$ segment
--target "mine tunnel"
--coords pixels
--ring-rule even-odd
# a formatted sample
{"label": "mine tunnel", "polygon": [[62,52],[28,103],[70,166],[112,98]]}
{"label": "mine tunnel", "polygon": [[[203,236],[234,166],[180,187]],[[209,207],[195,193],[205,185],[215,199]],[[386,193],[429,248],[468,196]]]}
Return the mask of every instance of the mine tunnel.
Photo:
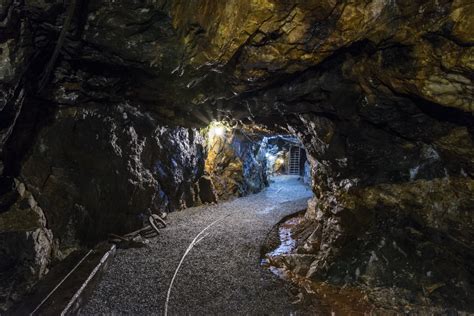
{"label": "mine tunnel", "polygon": [[474,4],[468,1],[376,1],[171,0],[165,1],[0,0],[0,315],[96,315],[100,314],[163,315],[225,314],[268,315],[394,315],[398,314],[463,315],[474,313],[474,118],[473,66]]}

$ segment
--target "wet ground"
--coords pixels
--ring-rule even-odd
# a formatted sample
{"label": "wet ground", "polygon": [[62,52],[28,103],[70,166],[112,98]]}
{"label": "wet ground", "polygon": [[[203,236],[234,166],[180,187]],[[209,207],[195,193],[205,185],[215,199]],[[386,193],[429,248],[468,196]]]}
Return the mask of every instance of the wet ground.
{"label": "wet ground", "polygon": [[[263,254],[262,265],[276,275],[283,279],[298,285],[300,289],[304,289],[299,296],[302,304],[312,305],[311,309],[318,315],[350,315],[352,316],[377,314],[378,311],[369,302],[364,292],[359,289],[348,286],[340,287],[331,285],[327,283],[311,281],[305,278],[291,270],[286,268],[285,262],[299,256],[304,258],[304,255],[299,254],[295,254],[297,242],[294,238],[300,224],[304,222],[304,213],[299,213],[290,217],[279,223],[274,229],[274,238],[278,237],[277,242],[273,241],[264,247],[270,249]],[[380,315],[391,315],[382,310]]]}
{"label": "wet ground", "polygon": [[312,196],[311,190],[294,176],[275,177],[270,187],[260,193],[215,205],[201,206],[170,214],[168,219],[169,225],[160,236],[152,240],[148,247],[120,250],[101,280],[88,303],[82,310],[83,315],[98,314],[193,314],[314,314],[315,310],[306,305],[296,303],[298,291],[288,282],[283,281],[260,264],[261,248],[273,226],[286,216],[305,209],[307,200]]}

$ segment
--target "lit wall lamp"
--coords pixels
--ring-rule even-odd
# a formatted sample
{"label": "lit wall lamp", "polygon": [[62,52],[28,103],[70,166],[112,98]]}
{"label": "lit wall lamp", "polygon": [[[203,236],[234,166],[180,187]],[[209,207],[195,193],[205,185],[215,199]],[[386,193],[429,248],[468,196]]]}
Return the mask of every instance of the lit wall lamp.
{"label": "lit wall lamp", "polygon": [[209,132],[208,134],[209,138],[217,137],[221,137],[225,135],[226,131],[226,130],[225,126],[222,125],[218,123],[210,127]]}
{"label": "lit wall lamp", "polygon": [[213,132],[215,136],[224,136],[225,132],[225,131],[224,127],[220,126],[217,126],[213,128]]}

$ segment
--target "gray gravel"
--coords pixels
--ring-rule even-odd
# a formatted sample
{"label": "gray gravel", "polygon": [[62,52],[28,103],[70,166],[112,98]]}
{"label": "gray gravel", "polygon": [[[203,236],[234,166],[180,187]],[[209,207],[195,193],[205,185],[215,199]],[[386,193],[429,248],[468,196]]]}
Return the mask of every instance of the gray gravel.
{"label": "gray gravel", "polygon": [[225,314],[249,314],[284,315],[305,313],[305,307],[291,302],[298,300],[294,295],[298,292],[288,283],[281,280],[260,265],[260,249],[268,233],[283,217],[306,208],[306,202],[312,195],[311,191],[293,176],[275,177],[270,187],[260,193],[215,205],[210,205],[192,208],[168,215],[169,227],[163,230],[160,236],[152,240],[149,247],[119,250],[86,306],[82,310],[82,315],[99,314],[129,314],[138,315],[163,314],[166,296],[171,279],[178,264],[190,243],[200,231],[214,221],[225,216],[222,220],[207,230],[209,234],[189,252],[175,280],[169,303],[168,315]]}

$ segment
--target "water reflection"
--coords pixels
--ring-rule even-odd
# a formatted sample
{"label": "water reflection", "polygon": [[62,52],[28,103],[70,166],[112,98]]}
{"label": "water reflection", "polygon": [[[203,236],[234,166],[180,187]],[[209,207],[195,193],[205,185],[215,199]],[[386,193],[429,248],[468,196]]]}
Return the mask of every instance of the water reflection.
{"label": "water reflection", "polygon": [[311,298],[300,300],[304,304],[310,304],[315,306],[315,312],[330,315],[366,315],[384,311],[378,310],[370,303],[367,295],[361,290],[355,287],[345,286],[342,287],[329,284],[326,282],[315,282],[293,272],[285,267],[285,256],[291,256],[297,246],[297,241],[294,239],[293,232],[298,225],[303,223],[304,219],[304,214],[298,214],[279,225],[278,232],[280,243],[273,251],[267,253],[262,261],[262,265],[280,278],[290,281],[299,286],[306,296],[311,296]]}

